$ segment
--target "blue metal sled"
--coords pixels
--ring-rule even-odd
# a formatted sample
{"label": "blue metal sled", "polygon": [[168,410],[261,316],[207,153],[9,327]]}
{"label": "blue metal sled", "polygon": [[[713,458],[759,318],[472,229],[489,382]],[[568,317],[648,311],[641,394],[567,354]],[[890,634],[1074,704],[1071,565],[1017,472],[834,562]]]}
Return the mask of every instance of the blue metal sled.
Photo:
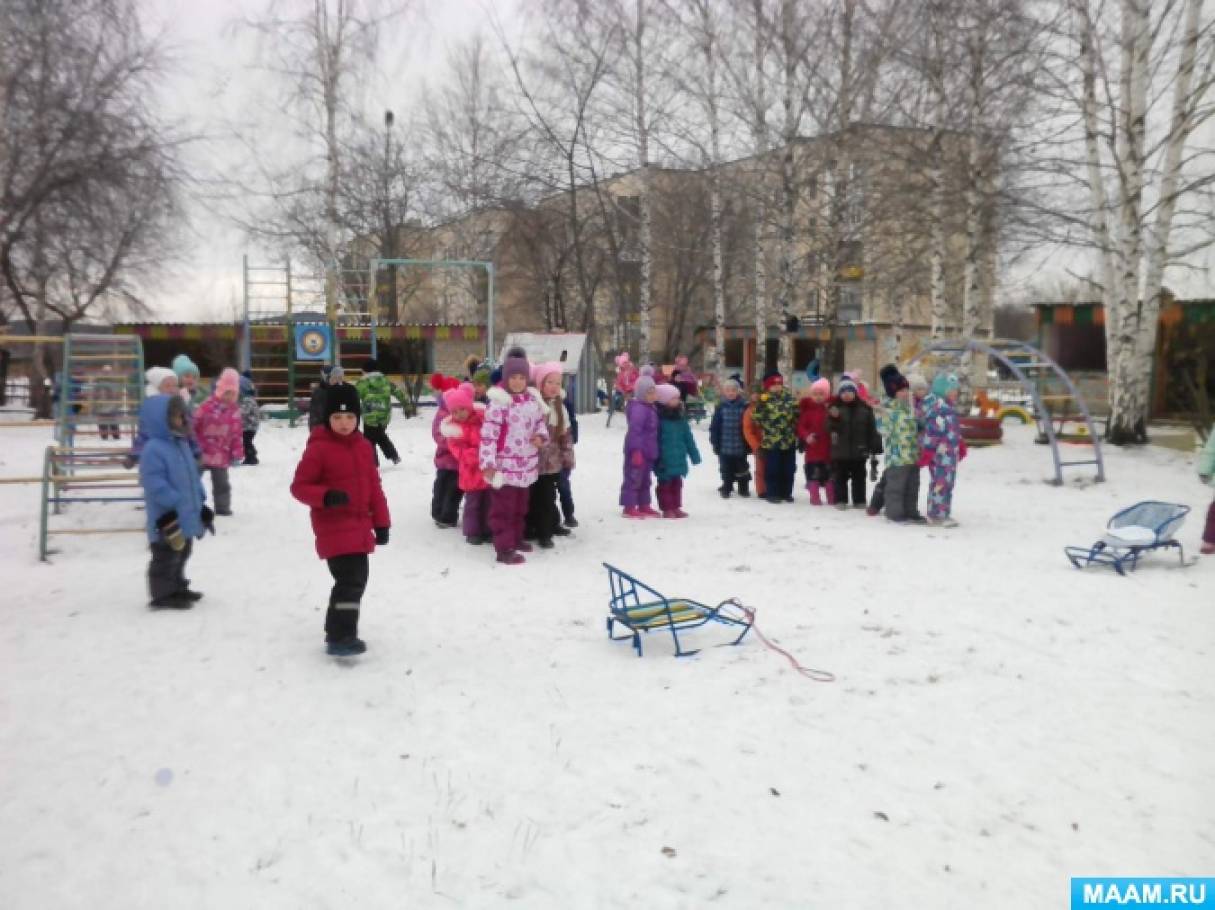
{"label": "blue metal sled", "polygon": [[[606,621],[609,637],[613,640],[631,639],[638,656],[642,656],[640,633],[663,629],[669,630],[674,641],[676,657],[695,655],[699,650],[683,650],[678,633],[714,622],[741,628],[741,632],[731,645],[737,645],[752,628],[755,613],[732,600],[723,601],[714,608],[686,598],[670,598],[624,572],[604,562],[608,571],[611,590],[610,611]],[[630,631],[622,636],[614,636],[614,627],[617,622]]]}
{"label": "blue metal sled", "polygon": [[1185,565],[1183,546],[1175,537],[1190,510],[1187,505],[1145,500],[1119,512],[1108,522],[1105,536],[1088,548],[1078,547],[1065,547],[1065,554],[1074,567],[1079,569],[1101,564],[1113,568],[1124,577],[1128,568],[1133,571],[1142,555],[1155,550],[1176,548],[1181,565]]}

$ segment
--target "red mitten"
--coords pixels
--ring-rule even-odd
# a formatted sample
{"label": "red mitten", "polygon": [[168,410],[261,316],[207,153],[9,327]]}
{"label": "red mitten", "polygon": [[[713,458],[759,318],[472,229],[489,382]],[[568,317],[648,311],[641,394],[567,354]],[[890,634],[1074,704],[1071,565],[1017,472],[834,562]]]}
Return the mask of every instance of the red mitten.
{"label": "red mitten", "polygon": [[965,459],[968,452],[968,448],[965,440],[961,439],[959,445],[959,461]]}
{"label": "red mitten", "polygon": [[926,449],[921,451],[920,455],[917,461],[917,467],[923,468],[929,466],[932,462],[933,455],[932,450]]}
{"label": "red mitten", "polygon": [[644,464],[644,458],[640,450],[634,450],[631,457],[632,464],[636,467],[642,467]]}

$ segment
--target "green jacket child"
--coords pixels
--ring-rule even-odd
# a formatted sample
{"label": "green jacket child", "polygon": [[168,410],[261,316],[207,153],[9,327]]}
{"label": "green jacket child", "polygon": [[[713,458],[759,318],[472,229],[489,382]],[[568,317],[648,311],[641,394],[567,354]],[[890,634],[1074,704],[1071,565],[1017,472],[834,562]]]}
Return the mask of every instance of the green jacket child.
{"label": "green jacket child", "polygon": [[375,428],[384,428],[390,423],[392,410],[392,398],[396,398],[407,412],[410,407],[409,399],[399,387],[394,385],[379,371],[378,364],[375,360],[368,360],[364,365],[364,376],[355,384],[361,403],[363,422],[365,426]]}

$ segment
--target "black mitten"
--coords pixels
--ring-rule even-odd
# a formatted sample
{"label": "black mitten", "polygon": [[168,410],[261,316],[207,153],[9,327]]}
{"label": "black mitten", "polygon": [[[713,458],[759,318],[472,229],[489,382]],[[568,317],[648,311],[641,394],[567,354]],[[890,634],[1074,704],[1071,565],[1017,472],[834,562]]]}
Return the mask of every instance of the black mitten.
{"label": "black mitten", "polygon": [[215,515],[212,509],[204,505],[200,511],[200,519],[205,530],[215,536],[214,519]]}
{"label": "black mitten", "polygon": [[174,551],[180,551],[184,549],[185,539],[180,527],[177,513],[173,510],[164,514],[156,521],[156,525],[165,541]]}
{"label": "black mitten", "polygon": [[325,508],[334,508],[346,505],[350,502],[347,492],[335,489],[326,491],[323,502]]}
{"label": "black mitten", "polygon": [[374,529],[375,538],[376,544],[381,546],[389,544],[389,527],[379,527]]}

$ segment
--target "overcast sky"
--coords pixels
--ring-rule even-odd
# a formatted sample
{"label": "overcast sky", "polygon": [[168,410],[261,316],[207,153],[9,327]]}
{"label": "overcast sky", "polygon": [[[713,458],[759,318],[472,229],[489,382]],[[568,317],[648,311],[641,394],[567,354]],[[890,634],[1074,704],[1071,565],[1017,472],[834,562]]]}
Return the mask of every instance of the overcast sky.
{"label": "overcast sky", "polygon": [[[181,121],[191,131],[212,137],[191,147],[189,162],[204,173],[222,173],[242,159],[242,153],[224,133],[234,123],[257,124],[260,129],[282,129],[286,118],[272,103],[272,78],[256,68],[256,48],[248,33],[236,26],[242,17],[257,17],[266,5],[258,0],[210,0],[200,3],[182,3],[178,0],[143,0],[151,24],[164,30],[174,56],[173,74],[163,88],[162,102],[169,117]],[[242,297],[241,256],[248,252],[252,263],[268,263],[269,257],[246,238],[241,228],[208,213],[204,206],[191,203],[185,256],[168,270],[162,283],[148,295],[158,319],[231,319],[239,310]],[[422,79],[436,80],[446,47],[486,25],[491,4],[507,22],[518,0],[431,0],[420,14],[410,15],[390,27],[381,44],[375,84],[364,86],[368,108],[392,106],[400,121],[416,106]],[[1013,272],[1004,274],[1001,298],[1020,295],[1027,283],[1053,277],[1066,280],[1066,271],[1088,272],[1088,257],[1081,252],[1043,251],[1020,262]],[[1171,269],[1166,282],[1183,296],[1215,296],[1210,285],[1215,250],[1195,258],[1195,269]]]}

